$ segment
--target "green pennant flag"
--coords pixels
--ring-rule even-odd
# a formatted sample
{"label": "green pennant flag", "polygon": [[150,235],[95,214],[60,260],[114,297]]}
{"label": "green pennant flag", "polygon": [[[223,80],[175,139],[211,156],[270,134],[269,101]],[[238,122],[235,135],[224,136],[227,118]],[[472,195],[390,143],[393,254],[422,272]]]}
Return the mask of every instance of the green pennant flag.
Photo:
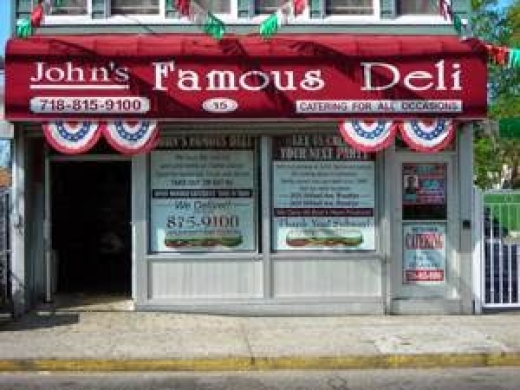
{"label": "green pennant flag", "polygon": [[264,38],[268,38],[275,34],[278,31],[280,24],[277,12],[272,14],[265,20],[261,23],[259,27],[259,31],[260,35]]}
{"label": "green pennant flag", "polygon": [[453,24],[455,29],[458,34],[458,35],[462,35],[463,25],[462,19],[457,15],[455,14],[453,14]]}
{"label": "green pennant flag", "polygon": [[509,52],[509,57],[508,66],[511,68],[520,68],[520,49],[515,49],[511,48]]}
{"label": "green pennant flag", "polygon": [[202,27],[204,32],[216,39],[221,39],[225,33],[225,25],[222,21],[212,14],[209,11]]}
{"label": "green pennant flag", "polygon": [[26,18],[22,19],[17,20],[16,27],[16,36],[22,38],[26,38],[32,35],[33,35],[33,30],[30,19]]}

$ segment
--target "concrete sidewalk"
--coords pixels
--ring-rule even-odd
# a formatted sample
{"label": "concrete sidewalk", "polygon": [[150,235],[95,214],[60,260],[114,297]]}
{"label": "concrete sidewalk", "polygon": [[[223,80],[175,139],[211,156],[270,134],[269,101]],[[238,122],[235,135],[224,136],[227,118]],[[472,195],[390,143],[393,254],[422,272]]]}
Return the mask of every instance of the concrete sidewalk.
{"label": "concrete sidewalk", "polygon": [[0,323],[0,371],[47,370],[111,371],[116,370],[220,370],[315,369],[380,368],[512,365],[520,366],[520,313],[476,316],[357,316],[313,317],[248,317],[142,312],[77,308],[72,307],[67,309],[33,311],[17,321],[4,321]]}

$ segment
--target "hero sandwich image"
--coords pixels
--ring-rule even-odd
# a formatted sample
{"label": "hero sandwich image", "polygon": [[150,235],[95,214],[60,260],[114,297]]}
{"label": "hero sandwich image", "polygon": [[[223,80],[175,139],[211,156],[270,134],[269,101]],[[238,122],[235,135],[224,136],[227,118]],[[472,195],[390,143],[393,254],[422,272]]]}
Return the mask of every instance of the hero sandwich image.
{"label": "hero sandwich image", "polygon": [[308,228],[310,229],[294,229],[289,231],[286,236],[286,242],[288,246],[295,247],[357,247],[363,243],[363,236],[360,230],[353,229]]}
{"label": "hero sandwich image", "polygon": [[164,245],[169,248],[196,247],[201,247],[205,248],[218,246],[232,248],[238,247],[243,242],[243,238],[239,230],[211,231],[197,230],[199,231],[168,231],[164,239]]}

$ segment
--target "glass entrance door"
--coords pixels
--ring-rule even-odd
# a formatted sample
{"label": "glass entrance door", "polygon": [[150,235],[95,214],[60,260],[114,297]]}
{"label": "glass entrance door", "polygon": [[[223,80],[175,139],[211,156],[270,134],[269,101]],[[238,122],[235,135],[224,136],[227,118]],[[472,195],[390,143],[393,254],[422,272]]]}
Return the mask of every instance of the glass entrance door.
{"label": "glass entrance door", "polygon": [[426,297],[436,298],[447,297],[454,267],[454,250],[458,245],[454,214],[455,201],[453,179],[453,165],[451,155],[423,155],[397,156],[396,182],[401,184],[396,188],[393,243],[395,264],[393,273],[397,296],[401,298]]}

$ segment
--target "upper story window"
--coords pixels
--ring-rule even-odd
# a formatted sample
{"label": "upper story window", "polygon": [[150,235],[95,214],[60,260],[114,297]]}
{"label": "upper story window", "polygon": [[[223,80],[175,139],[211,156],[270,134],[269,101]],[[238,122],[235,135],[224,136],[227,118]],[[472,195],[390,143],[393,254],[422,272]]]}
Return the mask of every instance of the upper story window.
{"label": "upper story window", "polygon": [[87,5],[88,0],[63,0],[61,5],[58,7],[52,7],[52,15],[86,15],[88,11],[88,3]]}
{"label": "upper story window", "polygon": [[430,15],[439,13],[437,6],[438,2],[430,0],[397,0],[396,8],[397,14],[402,15]]}
{"label": "upper story window", "polygon": [[204,9],[214,14],[227,14],[231,12],[231,0],[197,0],[197,3]]}
{"label": "upper story window", "polygon": [[274,12],[281,6],[281,2],[278,0],[256,0],[255,3],[255,13],[258,14],[270,14]]}
{"label": "upper story window", "polygon": [[329,15],[350,15],[354,16],[359,15],[372,15],[374,12],[374,0],[326,0],[326,13]]}
{"label": "upper story window", "polygon": [[111,0],[111,15],[155,15],[159,14],[160,10],[159,0]]}

